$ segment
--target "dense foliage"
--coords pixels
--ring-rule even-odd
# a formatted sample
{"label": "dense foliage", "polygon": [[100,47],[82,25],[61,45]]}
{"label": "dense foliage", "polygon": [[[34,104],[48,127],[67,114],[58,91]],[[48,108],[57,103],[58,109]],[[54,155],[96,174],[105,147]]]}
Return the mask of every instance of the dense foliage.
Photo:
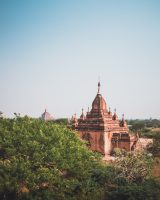
{"label": "dense foliage", "polygon": [[97,190],[97,196],[98,194],[98,187],[96,182],[92,178],[94,169],[99,167],[98,160],[94,154],[86,148],[85,144],[81,141],[78,138],[74,132],[69,130],[65,127],[54,124],[50,122],[47,123],[39,120],[31,119],[27,117],[22,118],[18,117],[14,119],[1,119],[0,128],[0,188],[1,198],[9,198],[11,195],[11,199],[25,197],[25,198],[48,199],[70,199],[74,195],[77,199],[80,194],[88,197],[93,190],[93,188]]}
{"label": "dense foliage", "polygon": [[54,119],[53,123],[64,125],[69,125],[69,122],[67,118],[60,118],[55,120]]}
{"label": "dense foliage", "polygon": [[81,141],[75,132],[71,131],[64,125],[51,122],[45,122],[40,120],[17,116],[13,119],[4,119],[0,118],[0,199],[9,200],[20,199],[31,200],[29,199],[41,200],[45,199],[46,200],[81,200],[95,200],[133,199],[131,200],[143,199],[158,200],[159,198],[160,185],[158,181],[153,180],[148,175],[150,171],[150,158],[143,154],[133,154],[123,153],[119,155],[114,163],[106,164],[101,161],[100,156],[90,151],[86,146],[85,142]]}
{"label": "dense foliage", "polygon": [[160,194],[160,182],[157,181],[153,179],[149,179],[142,184],[137,184],[133,183],[127,184],[120,184],[110,191],[106,193],[106,196],[109,196],[104,200],[159,200]]}
{"label": "dense foliage", "polygon": [[151,177],[151,175],[153,164],[153,159],[151,155],[152,154],[148,154],[145,152],[127,152],[123,150],[117,149],[115,149],[116,157],[114,164],[114,166],[117,172],[116,175],[117,175],[116,178],[118,181],[119,182],[134,183],[140,184],[138,183],[143,183],[143,182]]}
{"label": "dense foliage", "polygon": [[160,157],[160,133],[158,133],[154,135],[153,138],[153,145],[147,150],[150,151],[154,156],[155,157]]}

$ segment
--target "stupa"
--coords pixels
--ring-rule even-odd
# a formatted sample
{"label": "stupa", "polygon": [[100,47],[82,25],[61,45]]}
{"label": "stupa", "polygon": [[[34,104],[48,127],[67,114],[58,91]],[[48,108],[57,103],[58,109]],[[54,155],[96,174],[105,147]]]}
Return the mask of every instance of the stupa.
{"label": "stupa", "polygon": [[45,121],[53,121],[54,119],[54,118],[48,111],[47,113],[47,109],[46,108],[43,114],[42,114],[40,118]]}

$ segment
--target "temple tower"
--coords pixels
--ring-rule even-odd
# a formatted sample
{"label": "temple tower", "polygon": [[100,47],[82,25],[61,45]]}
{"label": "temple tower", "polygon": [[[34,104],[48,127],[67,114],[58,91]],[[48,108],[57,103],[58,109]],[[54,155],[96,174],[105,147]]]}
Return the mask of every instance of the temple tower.
{"label": "temple tower", "polygon": [[[88,146],[94,151],[95,151],[99,152],[105,155],[110,154],[113,149],[117,147],[120,148],[130,151],[131,148],[129,131],[126,123],[123,116],[121,121],[119,120],[115,110],[113,116],[111,110],[107,108],[107,104],[102,95],[100,92],[100,88],[101,86],[99,81],[98,83],[98,89],[97,94],[94,100],[93,101],[91,110],[87,112],[87,113],[85,117],[84,112],[82,109],[82,113],[76,124],[74,127],[78,132],[81,138],[87,141],[88,142]],[[73,121],[75,125],[75,119]]]}
{"label": "temple tower", "polygon": [[54,118],[49,112],[48,113],[46,108],[44,112],[41,116],[40,119],[44,120],[45,121],[53,121],[54,119]]}

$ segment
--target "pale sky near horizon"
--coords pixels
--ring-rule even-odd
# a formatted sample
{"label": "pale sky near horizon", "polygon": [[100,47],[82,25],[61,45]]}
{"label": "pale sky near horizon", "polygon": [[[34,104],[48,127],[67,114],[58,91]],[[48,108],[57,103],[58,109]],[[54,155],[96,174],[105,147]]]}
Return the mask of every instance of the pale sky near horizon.
{"label": "pale sky near horizon", "polygon": [[98,78],[100,75],[101,85],[101,93],[113,111],[115,107],[120,119],[123,112],[126,118],[156,118],[160,119],[160,1],[156,0],[83,0],[79,1],[71,0],[0,0],[0,110],[7,116],[12,117],[14,112],[28,115],[34,117],[38,117],[43,113],[45,108],[56,118],[63,117],[70,117],[76,112],[79,116],[83,107],[86,112],[89,105],[90,109],[92,102],[96,95]]}

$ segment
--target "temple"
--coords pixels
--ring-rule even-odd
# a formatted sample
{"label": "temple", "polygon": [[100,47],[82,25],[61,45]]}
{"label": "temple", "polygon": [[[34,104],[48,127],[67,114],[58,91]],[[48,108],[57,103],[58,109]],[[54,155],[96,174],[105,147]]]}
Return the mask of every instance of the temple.
{"label": "temple", "polygon": [[104,155],[109,155],[115,147],[116,148],[125,149],[126,151],[130,151],[141,148],[141,143],[140,145],[139,140],[138,133],[135,137],[130,135],[128,127],[123,115],[121,120],[119,120],[115,110],[113,114],[112,113],[109,107],[109,110],[108,108],[105,100],[100,92],[100,82],[98,82],[98,91],[96,96],[92,104],[92,107],[90,111],[88,108],[88,111],[85,116],[84,111],[82,108],[82,113],[79,119],[77,119],[76,115],[73,116],[71,120],[73,129],[77,130],[79,134],[82,139],[86,140],[88,145],[91,150],[99,152],[103,154]]}
{"label": "temple", "polygon": [[41,116],[40,119],[44,120],[45,121],[53,121],[54,119],[54,118],[49,112],[48,113],[46,108],[44,112]]}

